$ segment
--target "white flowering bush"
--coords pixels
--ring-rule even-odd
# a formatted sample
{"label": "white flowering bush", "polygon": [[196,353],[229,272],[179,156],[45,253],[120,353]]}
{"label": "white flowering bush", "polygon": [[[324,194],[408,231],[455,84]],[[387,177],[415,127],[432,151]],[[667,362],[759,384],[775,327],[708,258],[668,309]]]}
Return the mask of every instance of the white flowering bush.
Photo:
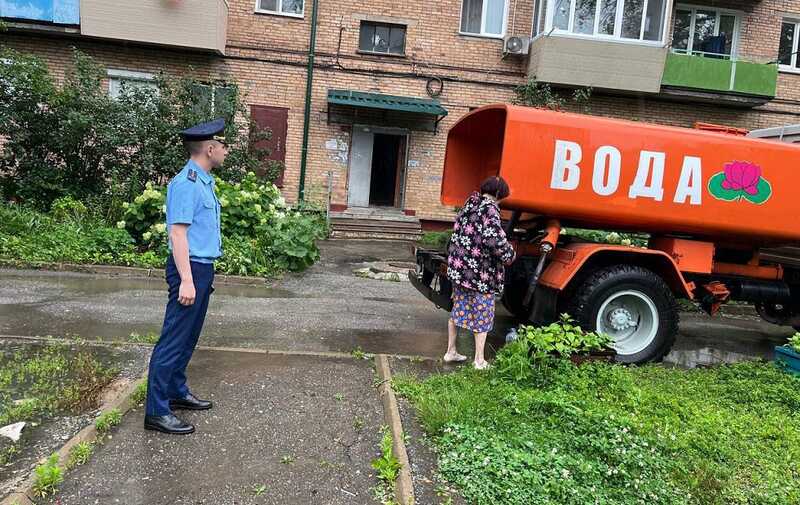
{"label": "white flowering bush", "polygon": [[[242,275],[264,275],[281,270],[300,271],[312,264],[320,257],[315,241],[324,237],[326,233],[324,222],[318,213],[304,214],[289,208],[275,185],[261,181],[251,171],[238,184],[219,180],[216,185],[216,192],[221,208],[221,226],[223,238],[223,256],[217,265],[220,272]],[[166,187],[158,187],[148,183],[144,192],[135,198],[132,203],[123,205],[125,211],[124,218],[116,227],[127,229],[140,248],[166,255],[167,231],[165,223],[166,215]]]}

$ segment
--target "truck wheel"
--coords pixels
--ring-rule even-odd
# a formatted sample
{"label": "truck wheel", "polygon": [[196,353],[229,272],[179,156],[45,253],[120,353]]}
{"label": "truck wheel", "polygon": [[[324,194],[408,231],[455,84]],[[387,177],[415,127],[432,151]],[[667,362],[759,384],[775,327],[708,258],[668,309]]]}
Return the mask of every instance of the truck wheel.
{"label": "truck wheel", "polygon": [[631,265],[617,265],[599,270],[588,277],[578,288],[567,310],[579,323],[582,327],[607,334],[614,339],[613,347],[617,353],[617,361],[625,363],[642,363],[661,360],[670,350],[677,335],[679,318],[677,304],[670,289],[660,276],[645,268]]}

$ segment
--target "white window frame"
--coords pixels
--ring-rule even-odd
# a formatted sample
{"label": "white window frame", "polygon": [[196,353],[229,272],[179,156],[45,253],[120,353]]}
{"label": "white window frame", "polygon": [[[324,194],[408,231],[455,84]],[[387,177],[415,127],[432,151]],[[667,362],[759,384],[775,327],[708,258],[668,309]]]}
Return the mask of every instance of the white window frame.
{"label": "white window frame", "polygon": [[800,65],[800,54],[797,52],[800,51],[800,18],[785,17],[781,19],[781,27],[783,23],[794,24],[795,28],[792,49],[792,53],[789,65],[779,64],[779,71],[789,73],[800,74],[800,68],[797,67]]}
{"label": "white window frame", "polygon": [[[674,35],[674,20],[677,15],[677,10],[687,10],[691,11],[691,20],[689,30],[689,36],[687,49],[680,49],[670,48],[671,52],[678,54],[682,54],[693,55],[694,34],[696,17],[696,11],[700,10],[716,12],[717,20],[715,24],[714,36],[718,35],[720,26],[719,19],[721,15],[728,15],[734,17],[734,37],[731,48],[731,54],[722,56],[728,56],[731,61],[736,61],[738,58],[738,51],[741,34],[741,21],[744,13],[740,11],[694,4],[676,4],[673,13],[673,33],[670,37]],[[671,45],[675,42],[671,39]]]}
{"label": "white window frame", "polygon": [[509,10],[509,0],[504,0],[504,6],[502,18],[502,30],[500,34],[487,33],[485,29],[487,13],[486,5],[489,0],[482,0],[481,33],[467,32],[463,31],[461,27],[462,27],[464,8],[464,2],[467,0],[462,0],[460,5],[459,22],[458,28],[460,35],[496,39],[502,39],[506,36]]}
{"label": "white window frame", "polygon": [[107,75],[109,82],[108,91],[109,97],[116,99],[119,95],[119,89],[115,92],[112,87],[112,82],[116,80],[120,81],[120,87],[124,81],[134,82],[153,83],[154,85],[155,75],[152,73],[114,69],[107,69]]}
{"label": "white window frame", "polygon": [[621,36],[624,6],[624,0],[617,0],[614,35],[597,34],[600,18],[599,13],[602,6],[602,0],[597,0],[594,21],[593,34],[572,33],[574,26],[574,16],[577,0],[570,0],[570,9],[567,29],[563,30],[554,26],[554,16],[559,0],[547,0],[547,7],[545,27],[545,33],[561,36],[597,40],[627,44],[663,47],[665,43],[665,35],[667,28],[671,25],[670,8],[672,4],[671,0],[665,0],[661,31],[659,39],[654,41],[642,39],[644,35],[648,0],[643,4],[642,17],[639,35],[640,39],[628,39]]}
{"label": "white window frame", "polygon": [[276,0],[277,4],[277,10],[273,11],[273,10],[262,9],[260,6],[262,0],[255,0],[255,13],[272,15],[292,18],[303,19],[305,14],[305,8],[306,0],[303,0],[303,5],[302,12],[298,14],[283,12],[282,7],[283,0]]}

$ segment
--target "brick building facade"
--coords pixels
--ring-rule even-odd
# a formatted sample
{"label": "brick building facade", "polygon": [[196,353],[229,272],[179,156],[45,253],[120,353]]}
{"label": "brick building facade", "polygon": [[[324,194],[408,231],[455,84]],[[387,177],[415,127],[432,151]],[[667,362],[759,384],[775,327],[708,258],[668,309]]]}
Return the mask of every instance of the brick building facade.
{"label": "brick building facade", "polygon": [[[578,108],[584,113],[688,127],[701,122],[752,129],[800,123],[800,57],[793,54],[800,49],[800,0],[709,0],[692,5],[675,4],[667,0],[618,0],[617,4],[592,0],[542,0],[538,8],[532,0],[445,0],[441,2],[320,1],[318,10],[305,191],[308,200],[325,201],[332,175],[331,203],[339,211],[356,202],[395,208],[426,222],[452,219],[452,211],[438,202],[447,129],[469,110],[486,104],[513,100],[513,88],[536,76],[558,88],[593,87],[592,99]],[[246,94],[246,101],[273,130],[286,133],[273,140],[285,165],[283,191],[288,201],[296,201],[299,194],[309,40],[312,21],[312,0],[290,0],[202,0],[223,26],[222,43],[213,49],[213,37],[193,48],[193,37],[175,33],[173,40],[160,39],[165,27],[148,26],[113,40],[101,30],[88,34],[83,25],[105,6],[119,4],[105,0],[81,0],[80,24],[65,25],[49,19],[21,19],[0,9],[10,28],[0,35],[1,45],[41,55],[56,75],[62,78],[71,60],[70,46],[78,47],[109,69],[109,79],[143,80],[159,71],[193,75],[207,81],[234,80]],[[344,123],[334,118],[328,96],[330,89],[433,100],[447,111],[434,132],[416,128],[413,121],[388,122],[387,111],[348,108],[352,118]],[[637,75],[639,65],[622,57],[609,64],[606,46],[618,52],[640,47],[665,61],[658,75]],[[141,1],[142,18],[174,15],[168,9],[188,11],[194,2]],[[530,57],[504,53],[504,35],[533,36]],[[350,180],[355,162],[374,181],[365,185]],[[656,85],[653,91],[642,91],[632,85],[639,78]],[[730,78],[730,90],[711,82],[716,74]],[[683,47],[680,37],[687,32],[694,47]],[[543,45],[549,41],[567,41],[578,46]],[[741,92],[739,80],[758,89]],[[191,12],[181,12],[183,23],[192,23]],[[630,90],[619,76],[630,73]],[[558,63],[548,69],[545,57]],[[598,71],[587,74],[594,63]]]}

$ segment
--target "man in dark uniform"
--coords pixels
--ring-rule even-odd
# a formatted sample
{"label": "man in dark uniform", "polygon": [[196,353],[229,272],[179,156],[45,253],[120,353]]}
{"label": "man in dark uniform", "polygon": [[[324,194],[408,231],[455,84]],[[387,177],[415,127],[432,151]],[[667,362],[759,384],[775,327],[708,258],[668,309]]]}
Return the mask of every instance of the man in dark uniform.
{"label": "man in dark uniform", "polygon": [[188,434],[194,432],[194,427],[175,416],[172,409],[206,410],[212,407],[211,402],[198,399],[189,390],[186,383],[186,369],[198,340],[207,310],[214,277],[214,260],[221,256],[220,205],[214,191],[214,179],[210,172],[222,165],[227,155],[227,148],[221,135],[225,127],[223,118],[186,129],[181,134],[191,159],[168,185],[166,209],[170,252],[166,267],[166,280],[170,292],[160,339],[153,351],[149,367],[148,388],[144,428],[172,434]]}

